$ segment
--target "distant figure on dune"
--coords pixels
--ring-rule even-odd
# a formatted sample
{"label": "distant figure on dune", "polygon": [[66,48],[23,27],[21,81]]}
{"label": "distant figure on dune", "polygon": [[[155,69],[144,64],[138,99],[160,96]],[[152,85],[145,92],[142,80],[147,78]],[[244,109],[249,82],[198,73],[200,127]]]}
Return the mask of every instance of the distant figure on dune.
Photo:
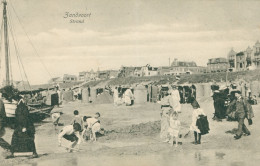
{"label": "distant figure on dune", "polygon": [[132,101],[134,98],[134,96],[131,90],[132,88],[133,87],[130,88],[126,90],[124,95],[125,99],[125,102],[126,106],[131,106],[132,105]]}
{"label": "distant figure on dune", "polygon": [[118,89],[116,86],[113,92],[114,104],[116,107],[118,104],[118,96],[119,98],[118,94],[119,96],[118,91],[117,89]]}

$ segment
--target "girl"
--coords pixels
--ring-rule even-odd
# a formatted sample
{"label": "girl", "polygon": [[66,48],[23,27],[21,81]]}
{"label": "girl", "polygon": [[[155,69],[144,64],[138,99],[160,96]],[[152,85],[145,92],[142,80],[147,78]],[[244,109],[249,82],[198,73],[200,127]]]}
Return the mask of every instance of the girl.
{"label": "girl", "polygon": [[169,143],[172,145],[170,146],[173,146],[174,142],[173,142],[175,138],[175,142],[176,142],[175,147],[179,146],[178,145],[178,139],[180,127],[180,121],[178,119],[178,113],[176,111],[172,111],[174,112],[171,112],[169,120],[169,127],[168,132],[170,136],[171,139]]}
{"label": "girl", "polygon": [[201,134],[200,130],[199,130],[197,125],[196,124],[198,118],[199,120],[199,116],[202,115],[206,116],[206,115],[203,110],[202,108],[201,110],[199,103],[195,100],[194,100],[191,105],[192,105],[193,108],[192,121],[190,128],[190,131],[193,131],[194,133],[195,140],[194,143],[196,145],[201,143]]}

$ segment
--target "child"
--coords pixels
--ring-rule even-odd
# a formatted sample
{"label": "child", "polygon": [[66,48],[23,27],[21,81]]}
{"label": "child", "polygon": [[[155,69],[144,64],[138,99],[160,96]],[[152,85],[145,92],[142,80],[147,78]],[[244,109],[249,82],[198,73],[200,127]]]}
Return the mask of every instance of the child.
{"label": "child", "polygon": [[96,140],[96,133],[100,131],[101,130],[100,125],[100,120],[99,122],[100,114],[98,111],[97,114],[96,112],[94,118],[90,117],[85,117],[83,118],[85,126],[84,126],[85,128],[83,132],[84,135],[85,133],[85,132],[89,130],[90,132],[91,130],[90,139],[95,142]]}
{"label": "child", "polygon": [[174,112],[171,112],[169,120],[169,127],[168,132],[170,136],[171,139],[169,143],[172,145],[170,146],[173,146],[174,142],[173,142],[175,138],[175,142],[176,142],[175,147],[179,146],[178,145],[178,139],[180,127],[180,121],[178,119],[178,113],[176,111],[172,111]]}
{"label": "child", "polygon": [[70,125],[66,126],[63,128],[58,136],[59,146],[63,146],[61,145],[62,141],[62,137],[63,138],[71,142],[70,146],[68,147],[68,151],[71,152],[72,152],[72,148],[73,150],[74,148],[78,143],[78,148],[79,150],[79,146],[81,142],[81,141],[79,133],[81,131],[81,127],[80,124],[76,123],[72,124],[74,125]]}
{"label": "child", "polygon": [[51,115],[53,123],[55,129],[55,131],[58,124],[59,124],[59,120],[61,115],[61,112],[55,112]]}
{"label": "child", "polygon": [[196,100],[194,100],[191,104],[193,108],[192,119],[192,123],[190,127],[190,131],[194,131],[194,135],[195,139],[194,143],[195,145],[200,144],[201,144],[201,132],[197,125],[196,126],[197,120],[198,119],[200,118],[200,114],[201,115],[207,116],[206,115],[203,110],[203,109],[200,108],[200,106]]}
{"label": "child", "polygon": [[71,122],[70,124],[72,125],[76,123],[80,124],[81,128],[83,128],[83,119],[79,116],[79,112],[80,111],[76,110],[74,112],[74,117]]}

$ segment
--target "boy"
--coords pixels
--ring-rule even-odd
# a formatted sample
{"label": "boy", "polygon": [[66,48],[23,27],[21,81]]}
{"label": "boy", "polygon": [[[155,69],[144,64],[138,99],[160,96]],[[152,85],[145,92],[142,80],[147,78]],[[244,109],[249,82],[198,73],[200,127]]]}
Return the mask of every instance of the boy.
{"label": "boy", "polygon": [[51,115],[54,127],[55,131],[57,126],[58,126],[60,117],[61,116],[61,112],[55,112]]}
{"label": "boy", "polygon": [[90,117],[84,117],[83,119],[86,124],[85,127],[86,125],[86,130],[85,128],[82,135],[84,135],[85,132],[89,130],[91,131],[90,138],[90,140],[94,141],[95,143],[96,139],[96,133],[100,131],[101,130],[100,125],[100,120],[99,122],[100,114],[98,111],[97,114],[96,112],[94,118]]}
{"label": "boy", "polygon": [[78,149],[79,151],[79,146],[81,142],[80,136],[79,133],[81,131],[81,127],[80,124],[76,123],[72,124],[74,125],[70,125],[66,126],[63,128],[58,136],[59,146],[63,146],[61,145],[62,141],[62,137],[63,138],[71,142],[70,146],[68,147],[68,151],[71,152],[72,152],[72,148],[73,150],[74,148],[78,143]]}
{"label": "boy", "polygon": [[74,117],[71,122],[70,124],[72,125],[76,123],[78,123],[81,127],[82,129],[83,127],[83,119],[79,116],[79,112],[80,111],[76,110],[74,112]]}

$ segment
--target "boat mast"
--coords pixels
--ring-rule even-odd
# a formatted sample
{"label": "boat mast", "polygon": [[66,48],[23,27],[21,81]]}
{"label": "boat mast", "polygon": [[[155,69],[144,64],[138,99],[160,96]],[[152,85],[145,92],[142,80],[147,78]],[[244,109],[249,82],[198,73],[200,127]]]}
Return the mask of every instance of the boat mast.
{"label": "boat mast", "polygon": [[6,8],[7,4],[6,0],[3,0],[3,12],[4,28],[4,32],[5,48],[5,62],[6,66],[5,64],[6,68],[6,86],[10,85],[10,79],[9,64],[9,58],[8,37],[7,16],[7,12]]}

